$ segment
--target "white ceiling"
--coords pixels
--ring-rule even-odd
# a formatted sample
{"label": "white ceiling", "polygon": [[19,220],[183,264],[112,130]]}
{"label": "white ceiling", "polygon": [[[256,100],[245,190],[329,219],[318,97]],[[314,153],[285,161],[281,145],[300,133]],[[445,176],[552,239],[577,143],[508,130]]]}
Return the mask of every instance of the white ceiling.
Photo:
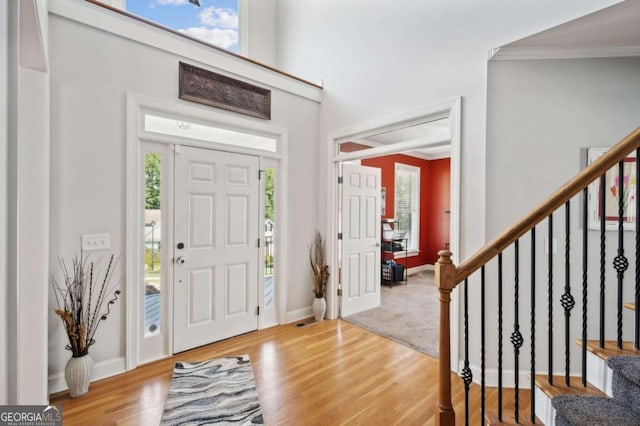
{"label": "white ceiling", "polygon": [[561,58],[632,56],[640,56],[640,0],[627,0],[615,5],[503,46],[498,49],[491,59]]}
{"label": "white ceiling", "polygon": [[[495,60],[518,59],[613,57],[626,56],[640,56],[640,0],[627,0],[615,5],[516,41],[495,49],[491,58]],[[448,119],[444,119],[397,130],[355,141],[372,147],[416,140],[424,140],[426,144],[434,140],[450,136],[450,124]],[[403,153],[427,159],[450,157],[450,145],[440,145]]]}
{"label": "white ceiling", "polygon": [[444,145],[434,142],[446,139],[450,139],[450,120],[448,118],[438,120],[404,128],[353,141],[357,143],[374,147],[410,141],[422,141],[426,145],[433,144],[433,146],[427,146],[421,149],[402,153],[405,154],[427,159],[436,159],[449,157],[451,151],[450,144]]}

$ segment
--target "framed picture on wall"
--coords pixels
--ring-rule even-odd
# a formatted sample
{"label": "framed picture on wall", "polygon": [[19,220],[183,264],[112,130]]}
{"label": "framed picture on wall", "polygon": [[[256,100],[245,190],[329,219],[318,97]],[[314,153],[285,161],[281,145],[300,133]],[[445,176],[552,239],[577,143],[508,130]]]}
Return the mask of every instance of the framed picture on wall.
{"label": "framed picture on wall", "polygon": [[[606,230],[617,230],[619,217],[619,198],[622,194],[623,204],[623,212],[622,217],[624,230],[635,230],[636,206],[636,189],[637,185],[636,166],[636,157],[635,152],[624,159],[623,164],[623,173],[620,177],[618,164],[608,170],[604,179],[604,201],[602,198],[601,179],[596,180],[588,187],[588,228],[594,230],[600,230],[602,216],[604,215]],[[606,152],[609,148],[588,148],[588,164],[592,163]]]}
{"label": "framed picture on wall", "polygon": [[386,213],[386,187],[381,187],[381,216],[384,216]]}

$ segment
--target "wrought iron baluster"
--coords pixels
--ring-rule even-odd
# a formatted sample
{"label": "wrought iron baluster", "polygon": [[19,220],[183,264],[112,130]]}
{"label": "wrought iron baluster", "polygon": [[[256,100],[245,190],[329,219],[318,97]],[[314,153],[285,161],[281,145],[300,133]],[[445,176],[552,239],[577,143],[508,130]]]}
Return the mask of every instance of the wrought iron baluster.
{"label": "wrought iron baluster", "polygon": [[517,424],[519,421],[519,359],[520,349],[523,343],[523,338],[519,328],[519,240],[515,240],[514,245],[514,297],[514,330],[511,336],[511,342],[514,347],[514,419]]}
{"label": "wrought iron baluster", "polygon": [[[535,388],[535,304],[535,298],[536,276],[535,272],[536,268],[536,258],[535,254],[536,244],[536,240],[535,227],[533,227],[531,231],[531,301],[530,324],[530,333],[531,337],[530,350],[531,366],[530,375],[530,389],[532,390],[530,394],[530,414],[531,422],[535,424],[535,392],[533,391]],[[517,370],[513,373],[518,374]]]}
{"label": "wrought iron baluster", "polygon": [[548,382],[551,386],[553,383],[553,214],[550,214],[548,218]]}
{"label": "wrought iron baluster", "polygon": [[[636,223],[635,248],[635,310],[634,314],[635,318],[635,349],[640,351],[640,222],[639,218],[640,210],[640,185],[636,182],[635,189],[635,219]],[[640,161],[640,147],[636,151],[636,180],[637,180],[640,175]]]}
{"label": "wrought iron baluster", "polygon": [[502,392],[503,384],[503,373],[502,369],[503,359],[503,310],[502,306],[503,300],[503,291],[502,268],[502,252],[498,254],[498,420],[502,423],[502,408],[503,396]]}
{"label": "wrought iron baluster", "polygon": [[627,259],[624,255],[623,218],[625,208],[624,203],[624,189],[625,185],[624,180],[624,161],[620,161],[618,164],[618,235],[618,246],[617,255],[614,259],[613,265],[617,272],[618,291],[617,310],[617,348],[622,349],[622,327],[623,291],[623,286],[624,272],[628,269],[629,263]]}
{"label": "wrought iron baluster", "polygon": [[583,232],[582,236],[583,240],[582,261],[583,265],[582,274],[582,337],[582,382],[583,386],[587,387],[587,294],[588,274],[587,270],[588,266],[588,234],[587,230],[588,212],[588,192],[586,187],[583,191]]}
{"label": "wrought iron baluster", "polygon": [[565,384],[570,387],[570,314],[575,304],[574,298],[571,294],[570,277],[570,204],[568,200],[565,204],[565,284],[564,293],[561,297],[561,304],[564,310],[565,318]]}
{"label": "wrought iron baluster", "polygon": [[605,174],[600,179],[599,209],[600,215],[600,316],[599,343],[601,348],[604,348],[605,344],[605,281],[606,247],[605,238],[606,216],[605,205],[606,189]]}
{"label": "wrought iron baluster", "polygon": [[484,425],[485,413],[485,404],[486,388],[485,373],[486,369],[485,350],[486,329],[485,310],[485,268],[484,264],[481,268],[481,339],[481,425]]}
{"label": "wrought iron baluster", "polygon": [[468,308],[468,279],[465,279],[464,284],[464,291],[463,295],[464,299],[464,367],[461,373],[461,378],[463,379],[465,392],[465,426],[469,426],[469,390],[473,377],[469,364],[469,331]]}

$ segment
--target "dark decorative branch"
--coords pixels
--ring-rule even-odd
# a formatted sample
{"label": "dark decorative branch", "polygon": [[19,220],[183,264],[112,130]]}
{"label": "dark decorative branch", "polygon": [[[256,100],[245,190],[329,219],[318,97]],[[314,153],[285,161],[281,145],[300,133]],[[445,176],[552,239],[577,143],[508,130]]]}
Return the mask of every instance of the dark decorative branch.
{"label": "dark decorative branch", "polygon": [[[94,262],[87,263],[87,259],[82,257],[74,257],[70,269],[63,259],[58,259],[62,273],[64,285],[59,284],[55,277],[51,276],[51,282],[56,301],[57,307],[54,312],[61,318],[70,343],[65,347],[72,351],[74,357],[79,357],[87,354],[89,348],[94,342],[94,337],[100,322],[105,320],[111,312],[111,306],[117,301],[121,291],[115,289],[119,283],[112,283],[113,272],[119,260],[112,255],[99,288],[94,280],[96,276]],[[102,308],[105,302],[107,303],[106,310],[101,315]],[[107,300],[108,294],[113,294],[112,298]],[[94,301],[94,295],[97,291],[98,296]]]}

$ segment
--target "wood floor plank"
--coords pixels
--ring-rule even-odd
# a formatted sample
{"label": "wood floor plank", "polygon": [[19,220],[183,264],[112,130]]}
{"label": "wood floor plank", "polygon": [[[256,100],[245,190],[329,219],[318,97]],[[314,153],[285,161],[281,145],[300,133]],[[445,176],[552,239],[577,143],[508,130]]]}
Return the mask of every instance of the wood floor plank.
{"label": "wood floor plank", "polygon": [[[88,395],[72,400],[66,391],[51,397],[51,404],[62,405],[65,425],[158,425],[168,392],[174,363],[178,361],[200,361],[219,357],[246,354],[250,355],[265,421],[267,425],[414,425],[433,424],[437,397],[438,372],[436,359],[346,322],[336,319],[300,328],[288,324],[244,335],[182,353],[170,358],[142,366],[130,372],[92,383]],[[452,396],[458,424],[464,424],[464,395],[462,381],[452,374]],[[470,394],[470,421],[475,424],[480,423],[480,387],[472,383]],[[520,392],[521,413],[529,409],[529,391]],[[487,407],[495,407],[497,391],[487,388]],[[506,389],[504,398],[508,405],[513,393]]]}
{"label": "wood floor plank", "polygon": [[497,412],[493,410],[489,410],[486,416],[487,426],[497,426],[502,425],[506,426],[517,425],[523,425],[523,426],[536,424],[537,425],[542,425],[542,422],[536,417],[535,423],[531,423],[530,412],[523,413],[519,413],[519,418],[517,423],[515,420],[515,415],[513,410],[503,410],[502,421],[500,421]]}

